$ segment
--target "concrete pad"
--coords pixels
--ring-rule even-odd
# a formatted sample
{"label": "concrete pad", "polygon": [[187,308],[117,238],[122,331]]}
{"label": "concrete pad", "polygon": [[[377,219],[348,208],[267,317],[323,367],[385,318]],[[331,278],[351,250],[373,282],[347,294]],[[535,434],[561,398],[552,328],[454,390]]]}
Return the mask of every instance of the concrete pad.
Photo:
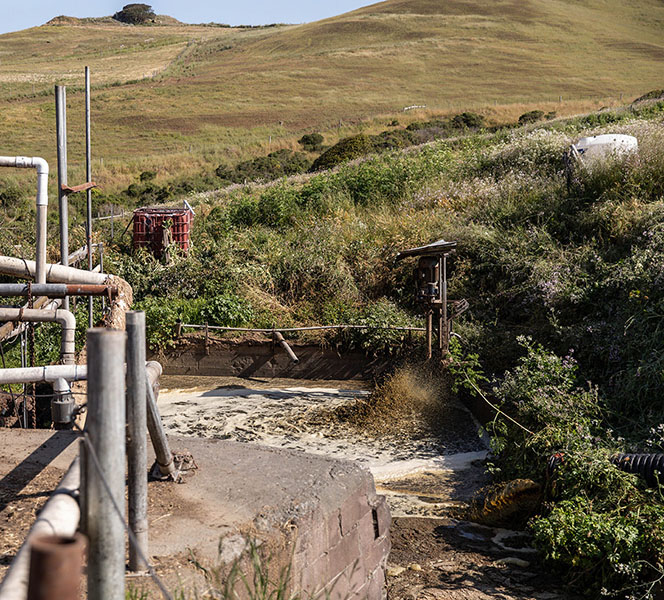
{"label": "concrete pad", "polygon": [[[389,546],[389,514],[383,498],[376,495],[372,476],[355,463],[291,450],[243,444],[234,441],[170,436],[173,452],[186,451],[192,454],[198,468],[186,476],[184,484],[154,482],[150,484],[149,496],[167,498],[171,508],[160,516],[153,506],[150,528],[150,554],[161,558],[189,551],[203,564],[223,568],[231,563],[243,549],[245,540],[255,539],[272,557],[269,571],[276,572],[276,567],[290,565],[293,591],[309,594],[321,593],[342,575],[346,591],[351,595],[364,586],[369,576],[383,577]],[[345,575],[353,572],[354,579]]]}

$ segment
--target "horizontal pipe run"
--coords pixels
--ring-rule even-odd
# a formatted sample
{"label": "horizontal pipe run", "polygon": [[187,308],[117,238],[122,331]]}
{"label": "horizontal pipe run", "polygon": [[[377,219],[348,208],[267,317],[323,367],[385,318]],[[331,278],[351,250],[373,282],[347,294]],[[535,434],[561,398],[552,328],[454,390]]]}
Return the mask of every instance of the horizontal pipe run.
{"label": "horizontal pipe run", "polygon": [[[84,284],[104,285],[107,281],[108,275],[90,271],[85,271],[78,269],[57,264],[46,264],[46,281],[55,283]],[[26,260],[12,257],[0,256],[0,274],[30,279],[35,277],[35,261]]]}
{"label": "horizontal pipe run", "polygon": [[[61,378],[68,382],[84,380],[87,380],[87,365],[47,365],[47,366],[15,368],[0,369],[0,385],[24,383],[36,383],[45,382],[52,383]],[[155,361],[150,361],[146,363],[146,370],[150,384],[154,385],[162,371],[161,365]]]}
{"label": "horizontal pipe run", "polygon": [[0,587],[0,600],[26,600],[29,575],[30,541],[36,537],[44,535],[57,535],[65,537],[73,536],[78,527],[80,519],[80,511],[76,496],[81,482],[78,456],[72,463],[69,469],[58,486],[45,505],[26,537],[24,542],[7,571]]}
{"label": "horizontal pipe run", "polygon": [[368,329],[387,330],[404,331],[425,332],[426,328],[413,327],[391,326],[359,325],[336,325],[316,326],[266,329],[258,328],[248,328],[206,325],[188,324],[183,323],[179,325],[183,328],[202,329],[218,330],[244,332],[266,333],[283,332],[313,331],[322,330],[347,329]]}
{"label": "horizontal pipe run", "polygon": [[61,309],[51,310],[35,309],[13,308],[0,308],[0,321],[29,322],[55,322],[61,325],[62,329],[61,346],[61,352],[62,362],[67,365],[75,363],[75,339],[76,321],[74,315],[69,311]]}
{"label": "horizontal pipe run", "polygon": [[0,385],[26,383],[54,382],[60,378],[70,382],[83,380],[87,379],[87,365],[47,365],[49,366],[14,368],[0,369]]}
{"label": "horizontal pipe run", "polygon": [[[10,321],[1,326],[0,327],[0,342],[10,337],[18,335],[23,330],[24,326],[15,323]],[[50,309],[54,308],[48,297],[40,297],[33,301],[33,308],[38,309]],[[23,308],[29,308],[29,303],[26,303]],[[55,306],[57,309],[59,306]]]}
{"label": "horizontal pipe run", "polygon": [[29,286],[26,284],[0,284],[0,297],[26,297],[30,295],[37,296],[46,296],[50,298],[63,298],[67,296],[117,296],[119,287],[111,285],[85,284],[48,283],[46,284],[33,284]]}

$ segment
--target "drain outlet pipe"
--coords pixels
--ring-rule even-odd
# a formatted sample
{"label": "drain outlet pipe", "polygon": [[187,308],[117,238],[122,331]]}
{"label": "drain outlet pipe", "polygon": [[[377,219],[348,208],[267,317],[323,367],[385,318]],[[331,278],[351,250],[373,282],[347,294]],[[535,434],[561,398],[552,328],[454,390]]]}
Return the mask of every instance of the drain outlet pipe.
{"label": "drain outlet pipe", "polygon": [[14,308],[0,308],[0,321],[27,322],[56,322],[60,324],[62,328],[61,349],[61,358],[64,365],[73,365],[75,361],[75,335],[76,323],[74,315],[69,311],[63,309],[49,310]]}
{"label": "drain outlet pipe", "polygon": [[36,221],[36,258],[35,279],[37,283],[46,283],[46,258],[47,224],[48,192],[48,183],[49,167],[47,162],[43,158],[37,157],[20,157],[22,156],[10,157],[0,156],[0,167],[31,168],[35,168],[38,176],[37,183],[36,210],[37,208]]}
{"label": "drain outlet pipe", "polygon": [[38,268],[35,261],[25,260],[13,257],[0,256],[0,274],[8,275],[20,278],[35,278],[37,283],[44,283],[47,281],[55,283],[78,284],[86,284],[101,285],[105,284],[109,276],[108,274],[103,274],[91,271],[85,271],[71,267],[64,266],[59,264],[45,264],[45,281],[38,281],[36,275]]}
{"label": "drain outlet pipe", "polygon": [[44,535],[55,535],[67,537],[73,536],[78,526],[80,519],[80,511],[77,499],[80,481],[79,457],[77,457],[73,462],[59,485],[48,500],[26,537],[24,542],[9,568],[0,586],[0,600],[26,600],[28,587],[30,559],[30,542],[37,537]]}

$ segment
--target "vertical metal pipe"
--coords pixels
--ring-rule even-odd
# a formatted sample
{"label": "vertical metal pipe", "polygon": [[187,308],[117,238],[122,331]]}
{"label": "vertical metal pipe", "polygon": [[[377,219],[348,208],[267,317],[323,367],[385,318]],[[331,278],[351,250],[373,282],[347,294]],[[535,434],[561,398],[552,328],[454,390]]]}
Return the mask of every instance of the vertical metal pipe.
{"label": "vertical metal pipe", "polygon": [[442,259],[442,316],[443,330],[442,334],[443,338],[443,352],[446,353],[449,351],[449,330],[447,306],[447,274],[446,270],[447,264],[447,255],[444,255]]}
{"label": "vertical metal pipe", "polygon": [[[91,118],[90,112],[90,74],[89,67],[85,66],[85,120],[86,142],[86,182],[92,181],[91,166],[91,126],[90,122]],[[92,198],[91,189],[86,190],[87,202],[87,213],[86,232],[88,255],[88,268],[91,272],[93,268],[92,243]],[[89,326],[93,328],[93,298],[89,296],[88,300],[89,322]]]}
{"label": "vertical metal pipe", "polygon": [[427,355],[427,359],[432,359],[432,346],[433,312],[431,308],[427,308],[426,315],[426,337]]}
{"label": "vertical metal pipe", "polygon": [[439,350],[444,352],[444,336],[443,331],[445,326],[443,317],[444,313],[443,304],[443,258],[439,256],[438,263],[438,293],[439,297],[438,299],[440,303],[437,311],[438,315],[438,336]]}
{"label": "vertical metal pipe", "polygon": [[36,234],[37,236],[36,249],[35,283],[46,283],[46,247],[47,225],[47,205],[41,204],[37,205],[36,226]]}
{"label": "vertical metal pipe", "polygon": [[[146,354],[145,313],[141,311],[128,311],[126,315],[127,347],[127,408],[128,498],[129,526],[135,536],[144,557],[148,555],[147,484],[148,469],[147,464],[147,385],[145,364]],[[129,548],[129,570],[134,571],[143,571],[148,567],[141,559],[137,550],[132,543]]]}
{"label": "vertical metal pipe", "polygon": [[[87,331],[88,365],[88,407],[86,427],[97,461],[91,453],[87,456],[86,491],[87,533],[89,539],[88,576],[88,600],[124,600],[125,556],[124,523],[125,445],[125,356],[126,334],[122,331],[98,328]],[[118,515],[102,481],[102,476],[109,487],[120,514]]]}
{"label": "vertical metal pipe", "polygon": [[[62,190],[62,186],[68,184],[67,163],[67,140],[66,117],[66,87],[55,85],[56,116],[58,189],[60,232],[60,242],[61,264],[65,266],[69,265],[68,218],[68,195]],[[65,297],[63,301],[63,308],[69,311],[69,297]]]}

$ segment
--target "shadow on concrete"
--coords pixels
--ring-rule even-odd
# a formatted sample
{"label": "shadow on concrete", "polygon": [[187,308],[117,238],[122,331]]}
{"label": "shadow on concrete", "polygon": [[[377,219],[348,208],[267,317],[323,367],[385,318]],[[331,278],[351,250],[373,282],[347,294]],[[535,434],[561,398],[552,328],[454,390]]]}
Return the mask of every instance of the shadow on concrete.
{"label": "shadow on concrete", "polygon": [[23,489],[37,476],[61,453],[79,437],[75,432],[67,431],[55,431],[48,439],[4,476],[0,481],[0,489],[7,490],[0,498],[0,511],[4,510],[8,505],[16,500]]}

